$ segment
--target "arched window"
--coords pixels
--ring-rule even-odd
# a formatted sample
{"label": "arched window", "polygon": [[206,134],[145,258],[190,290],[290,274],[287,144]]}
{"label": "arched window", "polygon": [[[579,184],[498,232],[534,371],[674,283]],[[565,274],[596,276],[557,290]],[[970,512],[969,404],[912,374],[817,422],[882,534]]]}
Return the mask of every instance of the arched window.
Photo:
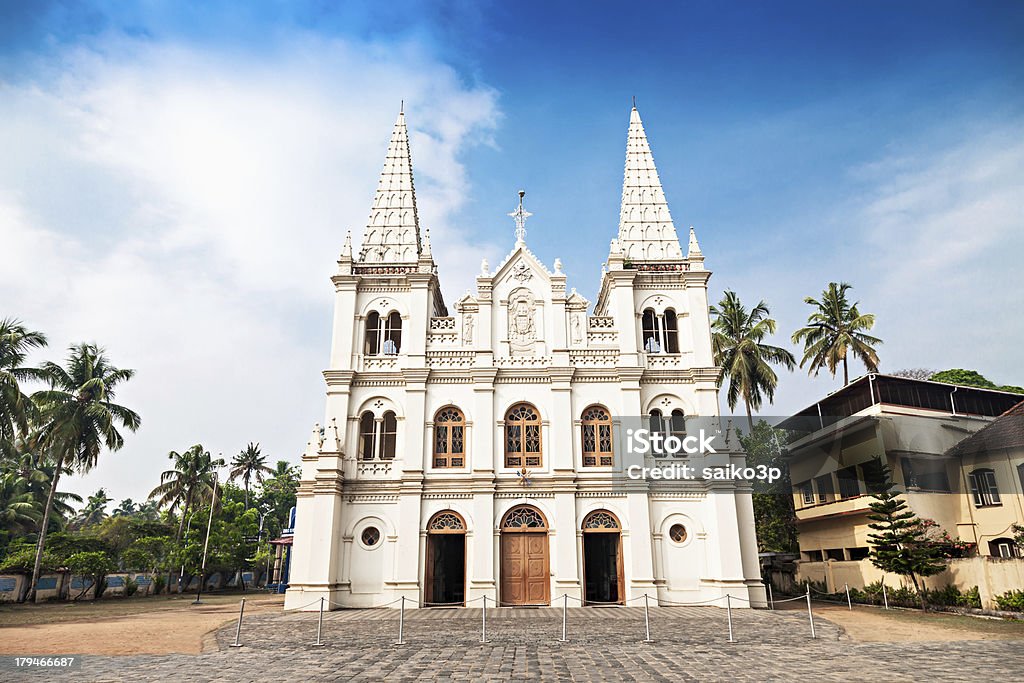
{"label": "arched window", "polygon": [[465,418],[462,412],[451,405],[438,411],[434,418],[434,439],[433,464],[434,468],[460,467],[465,466]]}
{"label": "arched window", "polygon": [[1012,538],[1005,537],[1001,538],[997,538],[989,542],[989,547],[990,553],[993,557],[1008,558],[1015,558],[1020,556],[1018,550],[1016,541]]}
{"label": "arched window", "polygon": [[397,355],[401,347],[401,331],[402,323],[401,316],[397,311],[393,311],[383,318],[376,310],[367,315],[366,322],[366,330],[364,348],[364,354],[369,356],[384,355]]}
{"label": "arched window", "polygon": [[583,413],[581,422],[584,466],[612,466],[613,462],[612,433],[612,425],[611,418],[607,410],[600,405],[589,406]]}
{"label": "arched window", "polygon": [[648,308],[643,311],[642,320],[642,338],[643,350],[648,353],[679,353],[678,326],[677,315],[673,308],[666,309],[663,314],[657,314],[654,309]]}
{"label": "arched window", "polygon": [[682,410],[678,409],[674,409],[671,413],[671,419],[670,428],[671,434],[680,439],[686,438],[686,425],[685,416]]}
{"label": "arched window", "polygon": [[539,414],[531,404],[521,403],[510,408],[505,417],[505,466],[511,468],[538,467],[542,465],[541,421]]}
{"label": "arched window", "polygon": [[397,427],[397,418],[394,412],[388,411],[383,414],[381,448],[380,459],[394,459],[396,451]]}
{"label": "arched window", "polygon": [[658,318],[653,309],[648,308],[643,311],[642,322],[642,338],[644,351],[651,353],[660,353],[662,350],[661,338],[658,323]]}
{"label": "arched window", "polygon": [[375,311],[369,314],[366,319],[366,325],[364,351],[364,355],[378,355],[380,347],[380,328],[381,324],[380,315]]}
{"label": "arched window", "polygon": [[665,311],[663,318],[665,349],[666,353],[679,353],[678,330],[677,317],[675,311],[670,308]]}
{"label": "arched window", "polygon": [[375,457],[376,447],[376,422],[373,412],[367,411],[360,416],[359,423],[359,460],[371,460]]}
{"label": "arched window", "polygon": [[1002,505],[993,469],[981,468],[983,469],[977,469],[970,473],[969,477],[972,494],[974,501],[975,507],[985,507]]}
{"label": "arched window", "polygon": [[401,333],[402,323],[400,314],[396,311],[392,311],[387,317],[385,326],[382,353],[386,355],[395,355],[399,353],[401,346]]}
{"label": "arched window", "polygon": [[[649,419],[648,430],[651,436],[656,433],[665,435],[667,431],[667,423],[660,409],[652,409],[649,413]],[[660,451],[654,449],[652,444],[651,454],[655,456],[663,455]]]}

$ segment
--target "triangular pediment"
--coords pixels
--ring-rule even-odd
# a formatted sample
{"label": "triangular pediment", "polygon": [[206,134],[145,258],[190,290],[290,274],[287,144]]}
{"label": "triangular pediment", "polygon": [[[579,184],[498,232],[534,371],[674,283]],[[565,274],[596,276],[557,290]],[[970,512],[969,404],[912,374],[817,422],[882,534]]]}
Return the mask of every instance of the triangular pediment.
{"label": "triangular pediment", "polygon": [[495,284],[507,281],[513,281],[519,284],[524,285],[534,282],[536,277],[546,284],[550,284],[552,274],[536,256],[526,246],[517,246],[498,267],[492,277]]}

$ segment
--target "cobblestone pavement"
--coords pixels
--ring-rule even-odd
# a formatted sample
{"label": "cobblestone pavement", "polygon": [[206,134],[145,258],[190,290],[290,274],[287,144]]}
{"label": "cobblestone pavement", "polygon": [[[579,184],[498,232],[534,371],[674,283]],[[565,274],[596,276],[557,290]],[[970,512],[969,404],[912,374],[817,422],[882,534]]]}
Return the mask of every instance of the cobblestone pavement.
{"label": "cobblestone pavement", "polygon": [[397,645],[399,613],[392,609],[336,611],[324,614],[322,647],[316,647],[317,613],[288,613],[253,616],[244,620],[240,648],[229,648],[236,630],[232,623],[216,633],[218,650],[200,655],[85,657],[82,668],[55,676],[53,672],[20,673],[21,679],[120,681],[394,680],[401,681],[452,680],[676,681],[703,680],[756,681],[801,679],[858,681],[1000,679],[1024,679],[1024,660],[1021,641],[921,642],[884,644],[851,642],[836,625],[816,617],[817,639],[811,640],[806,611],[733,610],[734,643],[729,643],[726,610],[712,607],[663,607],[650,609],[652,643],[646,643],[643,608],[570,608],[567,615],[568,639],[561,643],[562,612],[559,608],[487,610],[487,643],[480,643],[481,609],[406,610],[403,646]]}

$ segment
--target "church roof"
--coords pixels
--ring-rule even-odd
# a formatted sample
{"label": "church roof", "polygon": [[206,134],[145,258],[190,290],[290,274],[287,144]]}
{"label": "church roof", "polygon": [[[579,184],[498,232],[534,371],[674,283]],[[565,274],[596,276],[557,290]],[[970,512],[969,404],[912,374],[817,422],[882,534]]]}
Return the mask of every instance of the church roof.
{"label": "church roof", "polygon": [[384,164],[364,235],[359,257],[360,261],[374,263],[415,263],[421,251],[420,231],[414,185],[409,139],[404,112],[400,112],[394,126]]}
{"label": "church roof", "polygon": [[634,105],[631,112],[627,143],[620,217],[618,243],[626,259],[636,261],[679,260],[683,258],[677,234],[670,213],[639,112]]}

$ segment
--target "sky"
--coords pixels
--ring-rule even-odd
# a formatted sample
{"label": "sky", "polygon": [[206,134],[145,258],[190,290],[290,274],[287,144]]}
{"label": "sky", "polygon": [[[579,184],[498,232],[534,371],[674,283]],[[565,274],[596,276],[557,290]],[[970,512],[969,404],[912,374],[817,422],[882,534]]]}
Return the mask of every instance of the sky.
{"label": "sky", "polygon": [[[421,225],[428,227],[449,304],[471,287],[481,257],[498,264],[515,242],[510,213],[525,188],[530,249],[548,264],[561,257],[571,286],[593,302],[609,241],[616,236],[629,109],[636,97],[678,232],[695,225],[709,270],[712,302],[730,288],[749,304],[765,299],[780,327],[774,343],[786,346],[809,312],[802,300],[834,280],[850,282],[863,311],[876,313],[882,372],[912,367],[977,369],[997,383],[1024,385],[1018,345],[1024,330],[1024,4],[1009,2],[450,2],[93,2],[0,0],[0,312],[47,333],[51,344],[36,359],[60,359],[73,342],[96,341],[116,365],[138,371],[116,398],[142,414],[142,428],[90,473],[70,479],[66,488],[86,495],[102,485],[113,499],[144,499],[168,464],[167,453],[199,443],[228,459],[253,440],[271,457],[296,462],[324,408],[321,371],[328,360],[333,291],[329,281],[347,229],[361,235],[400,102],[409,123]],[[782,371],[772,415],[798,410],[840,386],[841,379]]]}

